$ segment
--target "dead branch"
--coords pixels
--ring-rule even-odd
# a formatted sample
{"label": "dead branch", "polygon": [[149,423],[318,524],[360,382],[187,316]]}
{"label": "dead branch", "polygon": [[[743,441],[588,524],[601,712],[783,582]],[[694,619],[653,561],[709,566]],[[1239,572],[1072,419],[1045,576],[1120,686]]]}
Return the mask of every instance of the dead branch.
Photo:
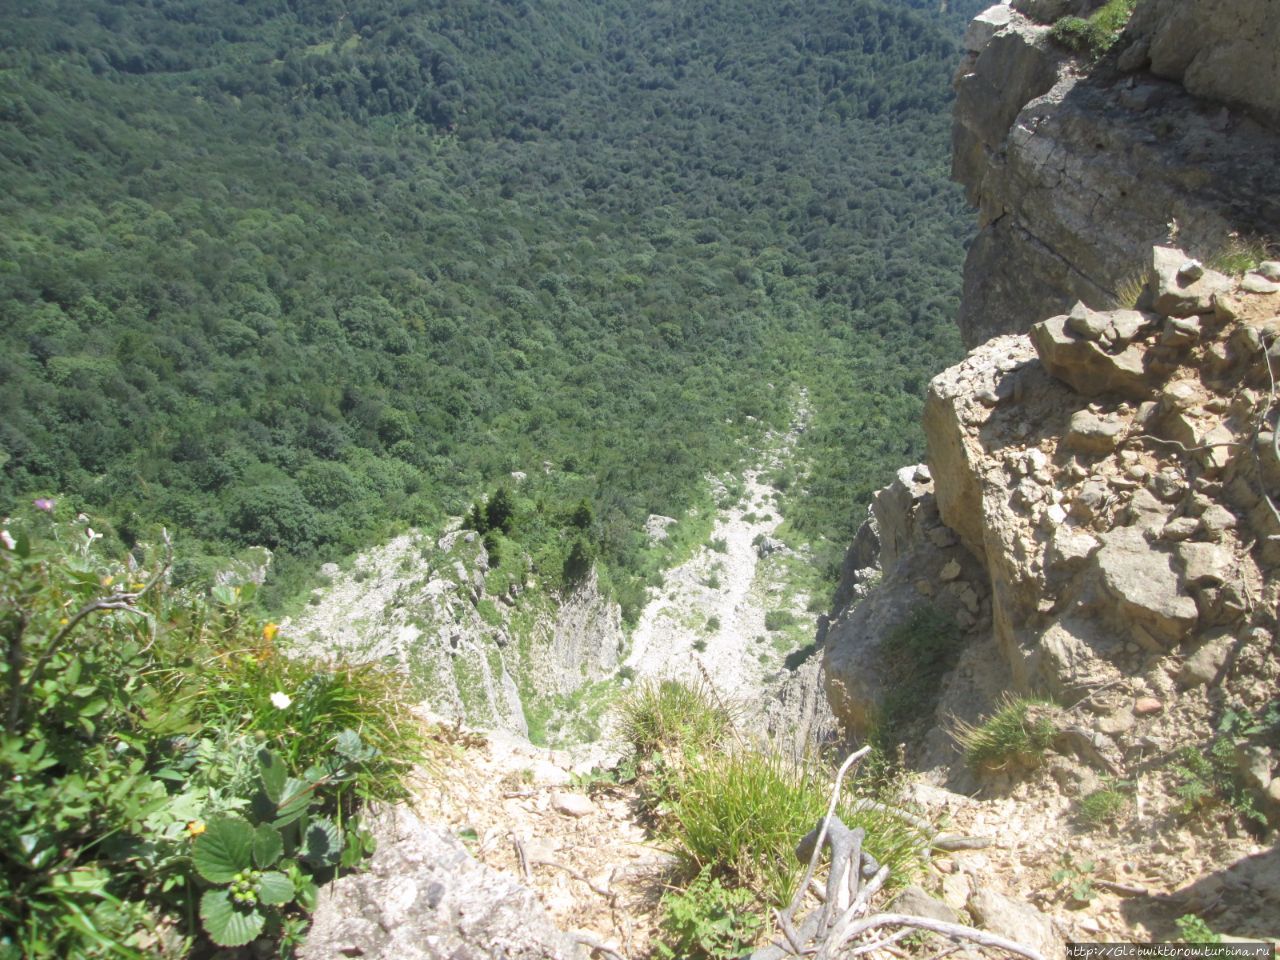
{"label": "dead branch", "polygon": [[528,861],[530,865],[545,865],[562,871],[589,887],[595,893],[612,903],[616,900],[617,893],[600,886],[580,872],[573,868],[555,861],[535,857]]}
{"label": "dead branch", "polygon": [[[1000,936],[966,926],[913,915],[882,913],[867,918],[850,925],[844,932],[840,943],[835,945],[835,949],[863,934],[887,926],[906,927],[925,930],[953,938],[969,941],[985,947],[1000,949],[1031,960],[1044,960],[1044,956],[1035,949]],[[830,939],[818,955],[819,959],[835,955],[825,951],[834,943]]]}
{"label": "dead branch", "polygon": [[593,952],[598,952],[613,960],[627,960],[624,956],[593,935],[583,931],[579,931],[572,934],[573,940],[587,947]]}

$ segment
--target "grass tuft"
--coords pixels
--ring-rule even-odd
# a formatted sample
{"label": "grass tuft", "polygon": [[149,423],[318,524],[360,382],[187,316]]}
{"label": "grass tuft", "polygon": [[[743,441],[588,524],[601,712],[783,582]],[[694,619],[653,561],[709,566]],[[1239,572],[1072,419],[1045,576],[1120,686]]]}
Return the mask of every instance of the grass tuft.
{"label": "grass tuft", "polygon": [[1032,768],[1039,765],[1057,730],[1053,717],[1054,706],[1047,702],[1024,698],[1007,697],[993,716],[976,727],[959,721],[954,736],[965,752],[967,763],[974,769],[1001,770],[1013,767]]}
{"label": "grass tuft", "polygon": [[[709,872],[735,887],[749,887],[764,904],[781,905],[791,897],[802,870],[794,854],[796,843],[825,815],[832,778],[830,770],[816,763],[794,763],[770,753],[743,749],[723,754],[706,754],[687,765],[669,802],[669,815],[662,821],[661,834],[690,876]],[[893,880],[905,883],[921,864],[920,851],[924,838],[914,826],[898,816],[879,810],[852,811],[848,802],[839,811],[848,826],[866,829],[866,850],[890,868]]]}
{"label": "grass tuft", "polygon": [[623,698],[620,705],[622,735],[638,758],[647,758],[662,752],[676,750],[693,753],[709,750],[723,742],[730,733],[733,717],[729,709],[721,703],[703,682],[693,685],[673,679],[649,679],[640,683]]}

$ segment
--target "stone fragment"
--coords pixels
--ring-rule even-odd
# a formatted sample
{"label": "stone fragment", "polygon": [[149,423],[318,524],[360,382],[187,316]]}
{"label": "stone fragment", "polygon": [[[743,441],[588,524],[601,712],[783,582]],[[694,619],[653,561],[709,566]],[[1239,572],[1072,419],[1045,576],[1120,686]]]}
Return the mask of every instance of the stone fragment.
{"label": "stone fragment", "polygon": [[1095,721],[1094,726],[1100,733],[1113,736],[1119,734],[1124,733],[1133,728],[1136,722],[1133,713],[1127,709],[1121,709],[1110,714],[1100,717]]}
{"label": "stone fragment", "polygon": [[1175,502],[1181,498],[1186,489],[1186,484],[1182,477],[1174,470],[1166,468],[1152,475],[1148,483],[1148,489],[1160,500],[1167,503]]}
{"label": "stone fragment", "polygon": [[1157,714],[1163,711],[1164,707],[1163,703],[1159,700],[1153,697],[1140,697],[1135,701],[1133,710],[1136,715],[1141,716],[1145,716]]}
{"label": "stone fragment", "polygon": [[1061,955],[1063,948],[1049,918],[1029,904],[1004,896],[987,887],[981,887],[970,896],[968,906],[971,913],[981,927],[993,933],[1033,947],[1044,957],[1053,957]]}
{"label": "stone fragment", "polygon": [[1213,298],[1215,294],[1229,294],[1232,288],[1232,281],[1224,275],[1211,270],[1205,270],[1198,276],[1183,275],[1182,271],[1188,260],[1182,251],[1167,247],[1153,247],[1152,254],[1151,291],[1155,310],[1167,317],[1188,317],[1213,313]]}
{"label": "stone fragment", "polygon": [[951,559],[944,565],[939,573],[939,579],[943,582],[949,582],[954,580],[959,577],[962,568],[958,561]]}
{"label": "stone fragment", "polygon": [[1108,315],[1091,310],[1083,302],[1077,301],[1068,316],[1065,328],[1087,340],[1099,340],[1107,330],[1109,321]]}
{"label": "stone fragment", "polygon": [[1192,542],[1182,542],[1177,545],[1177,553],[1184,566],[1184,577],[1187,583],[1198,585],[1222,583],[1227,578],[1234,559],[1230,551],[1216,543]]}
{"label": "stone fragment", "polygon": [[1228,633],[1208,640],[1201,646],[1183,663],[1177,678],[1180,685],[1186,688],[1212,683],[1216,680],[1229,659],[1234,640]]}
{"label": "stone fragment", "polygon": [[1265,279],[1273,281],[1280,281],[1280,261],[1273,260],[1262,262],[1255,272]]}
{"label": "stone fragment", "polygon": [[1177,275],[1178,280],[1185,283],[1190,283],[1203,277],[1205,270],[1204,266],[1199,260],[1193,259],[1187,259],[1179,269]]}
{"label": "stone fragment", "polygon": [[1200,525],[1200,520],[1192,517],[1180,517],[1166,523],[1160,533],[1160,538],[1166,540],[1175,542],[1187,540],[1196,533]]}
{"label": "stone fragment", "polygon": [[1195,626],[1198,614],[1194,599],[1180,592],[1179,578],[1169,554],[1148,543],[1141,530],[1131,527],[1120,527],[1103,535],[1103,546],[1096,555],[1103,582],[1108,591],[1117,601],[1122,617],[1145,627],[1159,640],[1178,641]]}
{"label": "stone fragment", "polygon": [[1225,507],[1216,503],[1208,507],[1201,515],[1199,519],[1199,530],[1212,541],[1220,541],[1226,530],[1232,529],[1236,526],[1237,520],[1234,514]]}
{"label": "stone fragment", "polygon": [[957,923],[957,916],[954,910],[945,903],[931,896],[917,885],[910,885],[903,889],[891,904],[893,912],[932,919],[950,923]]}
{"label": "stone fragment", "polygon": [[1154,532],[1162,530],[1166,524],[1166,520],[1172,508],[1158,499],[1148,490],[1144,488],[1137,491],[1132,497],[1124,513],[1125,523],[1142,530]]}
{"label": "stone fragment", "polygon": [[965,908],[970,892],[970,883],[969,878],[966,874],[959,872],[952,872],[942,880],[942,901],[955,912]]}
{"label": "stone fragment", "polygon": [[1112,332],[1114,343],[1118,346],[1125,346],[1138,337],[1150,324],[1153,318],[1136,310],[1123,309],[1110,312],[1110,328]]}
{"label": "stone fragment", "polygon": [[1176,347],[1189,345],[1196,342],[1201,337],[1201,325],[1198,317],[1189,317],[1185,318],[1169,317],[1165,322],[1160,341],[1163,345]]}
{"label": "stone fragment", "polygon": [[1079,452],[1097,454],[1105,454],[1114,450],[1125,430],[1125,424],[1122,418],[1114,415],[1099,415],[1085,408],[1073,414],[1069,423],[1066,444],[1068,448]]}
{"label": "stone fragment", "polygon": [[1109,495],[1106,485],[1097,481],[1089,481],[1082,485],[1069,504],[1068,511],[1071,516],[1083,521],[1088,521],[1098,514],[1108,499]]}
{"label": "stone fragment", "polygon": [[1273,769],[1273,760],[1270,748],[1261,745],[1242,743],[1236,745],[1234,752],[1236,766],[1248,786],[1257,790],[1266,790],[1271,782]]}
{"label": "stone fragment", "polygon": [[1086,532],[1070,526],[1060,525],[1052,533],[1046,552],[1046,559],[1050,567],[1060,567],[1069,572],[1079,568],[1099,549],[1100,543],[1095,537]]}
{"label": "stone fragment", "polygon": [[594,813],[596,809],[595,805],[589,798],[582,794],[563,792],[557,792],[552,795],[551,801],[553,809],[564,815],[575,818],[580,818]]}
{"label": "stone fragment", "polygon": [[1241,282],[1240,289],[1248,293],[1261,294],[1272,294],[1280,291],[1280,283],[1269,279],[1258,273],[1248,273]]}

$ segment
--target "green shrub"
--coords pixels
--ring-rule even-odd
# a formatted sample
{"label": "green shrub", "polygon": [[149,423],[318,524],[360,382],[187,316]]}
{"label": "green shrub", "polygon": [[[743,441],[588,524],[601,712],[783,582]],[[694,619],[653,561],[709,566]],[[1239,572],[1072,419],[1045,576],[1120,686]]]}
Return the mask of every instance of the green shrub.
{"label": "green shrub", "polygon": [[796,622],[795,616],[788,610],[771,610],[766,612],[764,623],[766,630],[773,632],[782,630],[792,625]]}
{"label": "green shrub", "polygon": [[1179,939],[1186,943],[1209,943],[1214,944],[1222,942],[1222,937],[1213,931],[1204,920],[1195,914],[1186,914],[1176,919],[1175,924],[1179,932]]}
{"label": "green shrub", "polygon": [[694,754],[720,744],[729,734],[733,719],[728,709],[720,704],[705,684],[692,685],[673,679],[648,679],[639,684],[623,698],[620,704],[621,733],[636,755],[643,758],[670,749]]}
{"label": "green shrub", "polygon": [[684,890],[672,890],[662,896],[662,929],[673,939],[671,944],[661,943],[657,945],[658,956],[665,958],[734,958],[746,953],[766,927],[756,907],[755,898],[748,890],[723,888],[718,879],[705,873],[700,875]]}
{"label": "green shrub", "polygon": [[1061,18],[1053,25],[1051,36],[1054,40],[1081,55],[1096,59],[1112,47],[1120,37],[1132,14],[1137,0],[1111,0],[1096,11],[1087,19],[1071,16]]}
{"label": "green shrub", "polygon": [[961,723],[955,737],[964,750],[967,762],[972,768],[997,770],[1013,767],[1033,767],[1039,764],[1057,731],[1052,715],[1053,706],[1045,702],[1022,698],[1008,697],[991,717],[976,727]]}
{"label": "green shrub", "polygon": [[166,956],[208,951],[203,937],[228,946],[266,935],[286,954],[300,937],[318,883],[369,853],[358,810],[368,799],[402,796],[404,775],[421,753],[420,729],[400,704],[398,685],[371,668],[328,668],[280,657],[273,647],[276,630],[243,614],[254,588],[216,587],[211,599],[171,594],[166,590],[166,562],[102,557],[97,535],[85,524],[55,525],[38,519],[27,528],[11,523],[0,547],[0,621],[7,650],[0,676],[6,692],[0,776],[6,791],[0,814],[0,954],[30,958]]}

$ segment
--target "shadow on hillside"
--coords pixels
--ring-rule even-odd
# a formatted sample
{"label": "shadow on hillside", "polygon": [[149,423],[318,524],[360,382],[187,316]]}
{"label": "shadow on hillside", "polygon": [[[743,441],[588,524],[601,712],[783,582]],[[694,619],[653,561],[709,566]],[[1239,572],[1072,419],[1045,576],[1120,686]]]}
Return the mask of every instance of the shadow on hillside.
{"label": "shadow on hillside", "polygon": [[1175,921],[1185,914],[1197,914],[1216,932],[1233,936],[1269,940],[1280,939],[1280,847],[1273,846],[1266,851],[1242,858],[1224,869],[1208,874],[1165,896],[1124,901],[1122,912],[1129,922],[1142,921],[1158,939],[1170,939],[1177,936]]}

